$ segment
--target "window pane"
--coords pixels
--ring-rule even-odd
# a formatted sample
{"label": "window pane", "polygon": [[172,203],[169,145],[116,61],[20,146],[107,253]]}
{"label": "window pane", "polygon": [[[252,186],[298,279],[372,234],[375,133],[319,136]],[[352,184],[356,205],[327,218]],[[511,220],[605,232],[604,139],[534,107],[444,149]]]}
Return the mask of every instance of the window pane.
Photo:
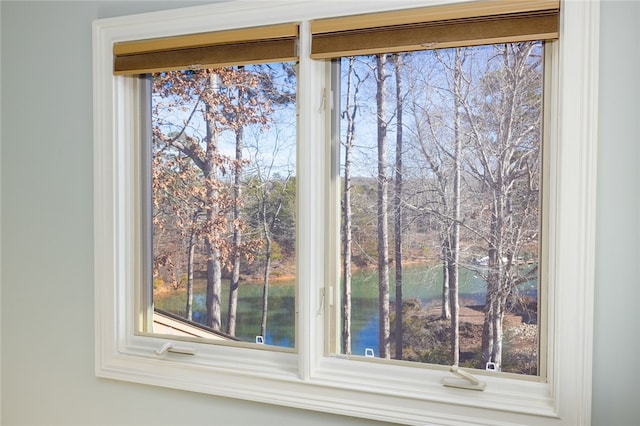
{"label": "window pane", "polygon": [[341,58],[340,171],[342,183],[341,268],[342,302],[340,345],[342,353],[537,375],[539,346],[538,314],[541,211],[541,155],[543,95],[543,46],[540,41],[373,56]]}
{"label": "window pane", "polygon": [[157,73],[152,76],[152,191],[154,332],[246,341],[291,348],[295,346],[295,228],[296,74],[295,63],[275,64]]}

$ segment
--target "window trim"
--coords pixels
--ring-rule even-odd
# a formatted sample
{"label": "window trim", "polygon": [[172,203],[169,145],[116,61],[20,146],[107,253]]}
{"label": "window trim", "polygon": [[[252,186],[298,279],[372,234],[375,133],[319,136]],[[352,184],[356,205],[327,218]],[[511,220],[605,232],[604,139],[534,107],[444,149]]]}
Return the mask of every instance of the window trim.
{"label": "window trim", "polygon": [[[333,2],[330,12],[320,1],[231,2],[95,21],[93,26],[94,112],[94,208],[95,376],[385,421],[412,424],[432,423],[445,425],[480,424],[502,425],[530,423],[556,425],[589,424],[591,409],[591,397],[595,218],[599,2],[565,1],[561,8],[558,78],[557,114],[552,114],[552,136],[562,141],[551,156],[550,229],[550,277],[553,282],[549,301],[549,347],[557,349],[549,355],[548,383],[486,376],[487,390],[482,393],[442,387],[441,378],[450,376],[445,367],[405,367],[324,357],[325,316],[316,314],[322,309],[326,254],[324,245],[300,242],[324,241],[329,229],[323,213],[329,184],[316,176],[329,176],[330,159],[325,136],[331,133],[323,112],[327,88],[320,85],[329,71],[327,63],[310,59],[310,19],[430,5],[426,0],[417,3],[387,0],[379,2]],[[298,354],[194,343],[196,355],[172,354],[156,355],[157,348],[173,339],[134,335],[134,315],[136,266],[135,208],[135,146],[129,143],[138,133],[135,77],[113,76],[113,46],[115,42],[265,25],[300,21],[300,41],[298,193],[299,214],[298,273],[299,281]]]}

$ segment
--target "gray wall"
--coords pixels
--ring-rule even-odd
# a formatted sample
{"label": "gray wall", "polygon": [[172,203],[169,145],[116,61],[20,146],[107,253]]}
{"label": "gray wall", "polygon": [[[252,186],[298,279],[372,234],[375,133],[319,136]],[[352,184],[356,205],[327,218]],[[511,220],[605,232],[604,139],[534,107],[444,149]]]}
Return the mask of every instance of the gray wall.
{"label": "gray wall", "polygon": [[[93,19],[194,4],[190,2],[1,2],[1,96],[1,204],[2,208],[1,273],[2,425],[208,425],[212,424],[349,425],[373,424],[367,421],[95,378],[93,373],[92,136],[91,23]],[[636,167],[640,162],[638,90],[640,2],[606,2],[602,6],[600,125],[598,185],[597,274],[595,331],[593,424],[614,426],[635,424],[639,374],[615,367],[633,364],[640,350],[639,328],[635,319],[635,305],[640,300],[638,287],[640,226],[640,178]]]}
{"label": "gray wall", "polygon": [[640,160],[640,1],[607,1],[601,7],[600,79],[598,172],[596,273],[593,390],[593,425],[639,425],[640,392],[636,387],[640,382],[640,374],[631,368],[637,367],[640,351],[640,328],[637,316],[640,299]]}

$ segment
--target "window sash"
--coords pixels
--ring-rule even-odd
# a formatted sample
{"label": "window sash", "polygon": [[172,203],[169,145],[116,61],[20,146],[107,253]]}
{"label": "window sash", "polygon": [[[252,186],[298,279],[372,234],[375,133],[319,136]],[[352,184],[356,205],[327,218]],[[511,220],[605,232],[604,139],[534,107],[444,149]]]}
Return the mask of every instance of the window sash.
{"label": "window sash", "polygon": [[[150,135],[153,125],[153,119],[151,109],[155,111],[157,109],[150,106],[155,105],[152,100],[152,96],[157,96],[166,101],[169,97],[154,93],[152,87],[154,76],[147,75],[134,76],[133,80],[137,80],[137,84],[140,88],[138,95],[140,99],[141,111],[140,128],[141,132],[140,141],[140,151],[141,181],[143,182],[139,191],[141,195],[135,199],[140,200],[142,213],[137,224],[138,233],[143,235],[142,242],[139,249],[142,257],[147,264],[141,268],[144,270],[138,273],[142,277],[141,284],[136,287],[142,287],[138,298],[138,309],[144,320],[135,326],[139,334],[154,335],[161,338],[166,337],[175,338],[200,343],[212,343],[277,352],[297,352],[297,335],[292,336],[293,346],[282,345],[274,343],[260,344],[254,340],[249,340],[245,337],[240,339],[234,335],[226,334],[226,328],[221,325],[219,330],[213,330],[206,326],[210,335],[204,339],[188,337],[184,338],[178,335],[174,336],[170,333],[165,333],[156,330],[155,322],[158,315],[157,304],[154,300],[154,290],[152,272],[154,252],[153,242],[154,234],[154,225],[152,225],[152,199],[153,195],[151,170],[154,154],[152,150],[153,142]],[[175,319],[183,321],[184,326],[194,322],[186,319],[186,315],[181,318],[178,314]],[[225,300],[219,304],[223,311],[223,316],[226,315],[224,309]],[[230,132],[229,128],[219,128],[221,133]],[[185,133],[193,136],[192,131],[185,128]],[[224,155],[225,150],[218,147],[220,154]],[[192,160],[186,160],[192,162],[193,167],[200,168]],[[294,304],[298,303],[297,296],[294,295]],[[218,176],[219,180],[225,181],[224,177]],[[289,318],[295,325],[295,318]],[[273,270],[269,273],[273,280]],[[184,158],[185,153],[181,152],[180,156]],[[247,124],[248,128],[256,124]],[[192,310],[196,311],[195,302]],[[226,278],[223,276],[222,280],[224,284]],[[194,299],[197,292],[194,288]],[[211,334],[219,336],[211,338]],[[168,230],[172,225],[166,225]],[[258,330],[261,324],[257,322]],[[264,338],[266,343],[266,336],[259,336]],[[191,118],[186,120],[191,123]],[[294,161],[291,166],[296,166]],[[275,167],[272,163],[269,167]],[[216,166],[212,166],[219,172]],[[226,238],[223,234],[220,238]],[[260,151],[261,157],[264,152]],[[193,122],[198,121],[194,118]],[[296,120],[291,119],[292,123]],[[219,139],[218,143],[222,143]]]}
{"label": "window sash", "polygon": [[[504,372],[495,372],[491,374],[523,380],[544,382],[547,378],[548,358],[548,326],[547,313],[549,278],[549,224],[548,219],[550,207],[549,198],[552,183],[549,172],[551,157],[550,152],[557,142],[550,133],[552,115],[557,108],[553,99],[557,78],[552,75],[559,63],[558,42],[542,42],[542,50],[544,58],[542,67],[543,84],[541,130],[542,139],[540,147],[540,156],[542,164],[540,172],[539,238],[538,263],[539,267],[538,286],[537,374],[532,375]],[[341,341],[342,330],[343,278],[341,273],[342,257],[341,247],[342,235],[341,219],[342,187],[341,176],[339,171],[341,158],[340,136],[341,108],[332,108],[331,117],[331,149],[329,155],[332,162],[332,173],[329,179],[331,186],[330,202],[327,206],[326,212],[330,237],[327,242],[331,259],[327,264],[328,284],[336,302],[327,307],[328,314],[326,343],[327,351],[331,356],[344,357]],[[433,368],[439,364],[382,358],[377,356],[369,358],[362,355],[350,354],[349,359],[395,365],[409,364],[412,368],[421,367]],[[331,105],[341,105],[340,71],[341,65],[339,60],[331,61],[330,93],[332,97]],[[475,369],[474,373],[484,374],[481,369]],[[391,184],[388,197],[391,205]],[[394,275],[391,267],[389,274]],[[503,361],[506,359],[503,351]],[[392,287],[389,295],[393,294]],[[388,222],[391,229],[392,222]]]}
{"label": "window sash", "polygon": [[130,41],[115,43],[113,47],[114,61],[114,75],[140,74],[185,69],[214,68],[226,66],[297,61],[298,24],[283,24],[279,25],[216,32],[193,34],[182,36]]}
{"label": "window sash", "polygon": [[546,0],[518,2],[498,0],[489,2],[437,7],[431,7],[391,12],[317,20],[311,22],[312,42],[311,57],[317,59],[383,53],[389,53],[513,42],[557,39],[559,32],[559,2]]}

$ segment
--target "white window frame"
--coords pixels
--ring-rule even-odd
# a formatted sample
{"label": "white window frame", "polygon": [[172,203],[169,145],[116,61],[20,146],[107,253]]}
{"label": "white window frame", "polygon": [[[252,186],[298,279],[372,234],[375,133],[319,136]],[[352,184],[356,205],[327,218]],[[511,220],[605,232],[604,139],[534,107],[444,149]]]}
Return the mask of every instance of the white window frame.
{"label": "white window frame", "polygon": [[[326,237],[330,235],[331,219],[326,217],[326,203],[330,201],[330,155],[326,85],[329,68],[327,62],[310,60],[309,19],[433,5],[435,1],[406,1],[332,2],[296,0],[256,1],[238,1],[94,21],[93,29],[94,97],[94,245],[95,299],[95,374],[99,377],[130,381],[364,418],[408,424],[471,425],[578,425],[590,423],[591,401],[595,215],[599,1],[564,1],[561,6],[559,63],[553,72],[555,94],[550,101],[557,112],[550,117],[551,138],[556,141],[550,163],[549,255],[548,360],[547,381],[525,380],[502,374],[482,376],[488,387],[482,392],[442,387],[441,380],[450,375],[445,367],[399,365],[352,361],[325,355],[323,302],[326,272]],[[139,155],[135,142],[140,135],[140,100],[137,77],[113,76],[113,42],[125,41],[281,23],[300,22],[300,70],[298,79],[299,141],[297,150],[298,214],[298,283],[297,353],[181,341],[135,333],[135,308],[142,260],[140,256]],[[167,352],[159,356],[157,352],[166,342],[195,351],[195,355]]]}

